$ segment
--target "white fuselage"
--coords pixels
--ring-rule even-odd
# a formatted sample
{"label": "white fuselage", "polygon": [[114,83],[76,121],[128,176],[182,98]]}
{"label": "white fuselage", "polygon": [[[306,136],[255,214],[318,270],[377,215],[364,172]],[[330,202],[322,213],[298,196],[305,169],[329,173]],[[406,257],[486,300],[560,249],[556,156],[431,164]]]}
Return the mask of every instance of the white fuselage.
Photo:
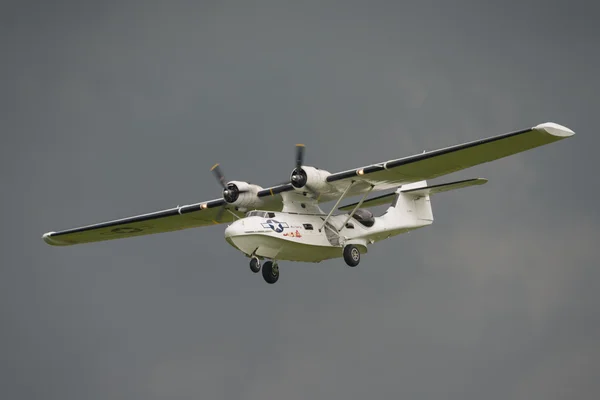
{"label": "white fuselage", "polygon": [[[415,229],[431,224],[433,220],[428,196],[417,200],[401,195],[399,200],[382,216],[373,218],[374,222],[370,227],[355,218],[348,219],[348,214],[331,216],[324,225],[326,214],[304,214],[281,212],[257,212],[234,222],[225,229],[225,238],[230,244],[248,256],[254,255],[262,258],[308,262],[318,262],[328,259],[342,257],[342,247],[347,244],[354,244],[361,247],[361,252],[365,253],[369,244]],[[423,203],[420,208],[418,203]]]}
{"label": "white fuselage", "polygon": [[278,212],[273,219],[257,216],[253,216],[241,219],[228,226],[225,231],[226,240],[232,245],[247,255],[255,255],[259,257],[280,260],[293,260],[315,262],[330,258],[338,257],[341,253],[338,246],[334,246],[328,241],[325,228],[319,232],[323,219],[316,215],[301,215]]}

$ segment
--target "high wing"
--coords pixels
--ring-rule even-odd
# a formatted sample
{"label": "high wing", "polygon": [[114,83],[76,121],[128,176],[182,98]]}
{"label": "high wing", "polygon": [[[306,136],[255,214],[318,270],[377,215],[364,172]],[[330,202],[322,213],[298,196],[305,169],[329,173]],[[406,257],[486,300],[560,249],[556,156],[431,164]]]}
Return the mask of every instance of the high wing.
{"label": "high wing", "polygon": [[[217,224],[231,221],[234,217],[226,210],[221,209],[227,204],[222,198],[211,201],[178,207],[141,215],[91,225],[57,232],[50,232],[43,235],[44,241],[50,245],[63,246],[131,237],[179,230]],[[233,208],[232,212],[239,216],[244,216]]]}
{"label": "high wing", "polygon": [[495,160],[567,138],[574,135],[573,131],[563,126],[549,122],[526,129],[449,147],[412,156],[379,163],[332,174],[327,177],[326,182],[339,187],[347,187],[350,182],[354,181],[356,185],[348,194],[353,195],[365,192],[365,187],[373,186],[373,190],[384,190],[419,181],[432,179],[477,165]]}
{"label": "high wing", "polygon": [[145,235],[229,222],[234,215],[241,217],[246,210],[258,208],[262,210],[304,213],[321,212],[317,204],[337,199],[339,203],[342,197],[348,197],[373,191],[379,191],[434,178],[571,137],[575,133],[564,126],[549,122],[526,129],[403,158],[392,160],[331,174],[313,167],[304,167],[302,162],[304,151],[304,145],[297,145],[296,173],[306,175],[298,177],[307,182],[306,186],[298,187],[298,180],[265,188],[243,182],[232,181],[227,184],[216,164],[212,169],[223,186],[225,195],[229,189],[237,191],[241,187],[239,200],[231,200],[228,204],[224,198],[194,204],[57,232],[50,232],[43,235],[44,242],[53,245],[62,246]]}

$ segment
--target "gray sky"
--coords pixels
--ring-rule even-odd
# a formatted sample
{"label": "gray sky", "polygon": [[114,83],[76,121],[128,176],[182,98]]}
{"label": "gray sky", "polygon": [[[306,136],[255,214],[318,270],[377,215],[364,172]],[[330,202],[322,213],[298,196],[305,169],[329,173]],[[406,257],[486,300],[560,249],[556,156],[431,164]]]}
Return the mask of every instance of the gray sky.
{"label": "gray sky", "polygon": [[[598,10],[587,2],[540,2],[418,1],[274,1],[103,2],[4,1],[0,14],[0,83],[2,214],[0,278],[0,397],[14,399],[199,399],[326,398],[567,399],[600,397],[600,273],[596,254],[599,235],[597,130],[594,126],[599,91]],[[563,124],[578,132],[574,138],[445,178],[486,176],[491,181],[485,186],[441,195],[433,200],[435,225],[373,246],[358,268],[351,270],[340,260],[314,264],[281,263],[281,280],[272,287],[248,270],[247,260],[223,240],[223,226],[67,248],[51,248],[39,239],[42,233],[219,197],[219,188],[208,168],[220,161],[229,179],[249,180],[265,186],[286,179],[293,164],[293,144],[307,144],[307,162],[332,172],[528,127],[547,120]]]}

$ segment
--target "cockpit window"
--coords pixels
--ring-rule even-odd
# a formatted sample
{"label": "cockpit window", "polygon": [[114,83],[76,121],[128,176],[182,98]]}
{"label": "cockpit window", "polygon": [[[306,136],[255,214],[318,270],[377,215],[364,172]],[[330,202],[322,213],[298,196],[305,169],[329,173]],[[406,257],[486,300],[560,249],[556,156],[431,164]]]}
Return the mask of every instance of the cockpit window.
{"label": "cockpit window", "polygon": [[261,217],[266,218],[268,213],[264,211],[258,211],[254,210],[256,211],[251,211],[246,214],[246,217],[258,216]]}
{"label": "cockpit window", "polygon": [[263,218],[275,218],[275,213],[271,212],[257,210],[253,210],[246,213],[246,217],[250,217],[257,216]]}

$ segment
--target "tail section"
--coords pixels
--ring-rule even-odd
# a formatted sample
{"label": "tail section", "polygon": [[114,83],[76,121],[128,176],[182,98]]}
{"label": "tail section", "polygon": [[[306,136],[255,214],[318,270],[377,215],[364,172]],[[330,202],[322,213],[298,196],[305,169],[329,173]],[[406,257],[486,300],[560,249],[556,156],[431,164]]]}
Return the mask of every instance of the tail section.
{"label": "tail section", "polygon": [[397,215],[404,214],[403,219],[409,220],[417,224],[424,222],[432,223],[433,218],[430,195],[471,186],[485,184],[488,180],[481,178],[471,179],[428,186],[426,181],[422,181],[402,186],[395,191],[395,197],[388,212],[393,210]]}
{"label": "tail section", "polygon": [[394,199],[390,207],[388,208],[387,213],[393,215],[402,225],[413,226],[422,226],[431,224],[433,221],[433,214],[429,194],[417,190],[427,187],[427,181],[422,181],[411,184],[402,186],[396,190]]}
{"label": "tail section", "polygon": [[[479,178],[428,186],[426,180],[401,186],[395,192],[372,198],[363,202],[362,207],[373,207],[387,204],[391,204],[382,216],[375,218],[376,222],[365,237],[370,243],[381,240],[416,229],[427,226],[433,223],[433,216],[430,195],[447,191],[487,183],[486,179]],[[342,210],[353,209],[358,203],[354,203],[338,208]]]}
{"label": "tail section", "polygon": [[[392,194],[386,195],[388,200],[394,196],[391,206],[388,208],[387,213],[382,216],[388,224],[393,224],[400,229],[413,229],[431,224],[433,223],[433,216],[430,195],[443,192],[472,186],[485,184],[488,180],[480,178],[472,179],[428,186],[426,181],[422,181],[404,185],[399,188]],[[382,196],[376,200],[381,203],[384,197]]]}

